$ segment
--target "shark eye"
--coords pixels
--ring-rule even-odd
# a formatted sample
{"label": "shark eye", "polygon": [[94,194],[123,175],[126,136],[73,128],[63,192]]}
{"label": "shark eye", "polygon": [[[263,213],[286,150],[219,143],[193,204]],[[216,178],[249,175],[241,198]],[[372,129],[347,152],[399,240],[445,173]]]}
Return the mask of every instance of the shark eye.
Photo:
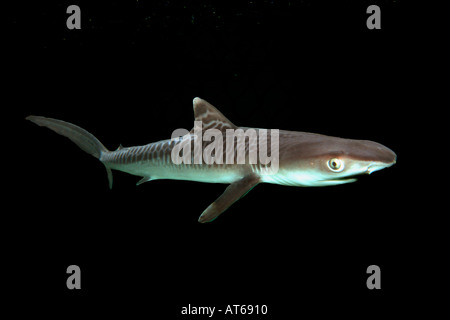
{"label": "shark eye", "polygon": [[344,162],[337,158],[331,158],[327,163],[329,169],[334,172],[341,172],[344,168]]}

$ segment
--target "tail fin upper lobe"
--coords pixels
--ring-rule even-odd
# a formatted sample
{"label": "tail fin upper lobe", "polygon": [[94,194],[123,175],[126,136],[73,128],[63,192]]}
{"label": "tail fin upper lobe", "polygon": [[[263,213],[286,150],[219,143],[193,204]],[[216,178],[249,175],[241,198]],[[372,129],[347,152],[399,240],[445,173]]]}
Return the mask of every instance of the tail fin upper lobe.
{"label": "tail fin upper lobe", "polygon": [[[64,136],[70,139],[84,151],[98,159],[100,159],[101,154],[109,152],[109,151],[97,138],[87,131],[73,124],[60,120],[38,116],[28,116],[25,120],[29,120],[40,126],[44,126],[54,131],[59,134]],[[112,173],[109,167],[105,166],[107,171],[109,183],[109,187],[112,188]]]}

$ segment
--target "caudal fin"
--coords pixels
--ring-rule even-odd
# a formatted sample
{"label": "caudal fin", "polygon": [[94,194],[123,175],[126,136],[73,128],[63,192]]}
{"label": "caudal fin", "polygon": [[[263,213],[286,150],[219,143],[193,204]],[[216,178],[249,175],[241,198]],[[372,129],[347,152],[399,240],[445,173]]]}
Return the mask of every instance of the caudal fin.
{"label": "caudal fin", "polygon": [[[29,116],[25,119],[31,121],[40,126],[43,126],[49,128],[57,133],[66,137],[73,141],[76,145],[89,154],[93,156],[98,159],[100,159],[102,153],[110,152],[97,138],[87,131],[73,124],[60,120],[38,116]],[[105,165],[107,171],[109,183],[109,187],[112,188],[112,174],[110,169]]]}

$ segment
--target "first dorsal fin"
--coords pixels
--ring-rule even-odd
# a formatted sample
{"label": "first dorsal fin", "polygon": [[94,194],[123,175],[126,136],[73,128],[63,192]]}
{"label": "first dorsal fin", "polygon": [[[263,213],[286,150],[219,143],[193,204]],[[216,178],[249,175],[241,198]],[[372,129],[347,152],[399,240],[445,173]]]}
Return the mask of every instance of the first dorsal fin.
{"label": "first dorsal fin", "polygon": [[[238,127],[236,126],[229,120],[217,109],[212,105],[206,101],[200,98],[196,97],[193,101],[193,107],[194,111],[195,121],[202,121],[202,130],[212,129],[216,129],[221,131],[225,131],[227,129],[237,129]],[[196,123],[191,131],[192,132],[196,129]]]}

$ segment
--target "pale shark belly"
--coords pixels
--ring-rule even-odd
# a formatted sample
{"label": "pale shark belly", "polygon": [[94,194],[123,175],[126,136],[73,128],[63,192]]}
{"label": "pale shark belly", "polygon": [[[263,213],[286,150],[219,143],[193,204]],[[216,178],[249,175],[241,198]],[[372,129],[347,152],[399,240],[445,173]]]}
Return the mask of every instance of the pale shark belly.
{"label": "pale shark belly", "polygon": [[132,174],[137,176],[148,177],[152,180],[159,179],[181,180],[202,182],[209,183],[232,183],[242,178],[245,174],[242,170],[222,167],[218,167],[217,165],[197,165],[193,164],[189,165],[184,164],[167,166],[161,165],[156,165],[150,162],[146,163],[126,165],[110,166],[111,168]]}

